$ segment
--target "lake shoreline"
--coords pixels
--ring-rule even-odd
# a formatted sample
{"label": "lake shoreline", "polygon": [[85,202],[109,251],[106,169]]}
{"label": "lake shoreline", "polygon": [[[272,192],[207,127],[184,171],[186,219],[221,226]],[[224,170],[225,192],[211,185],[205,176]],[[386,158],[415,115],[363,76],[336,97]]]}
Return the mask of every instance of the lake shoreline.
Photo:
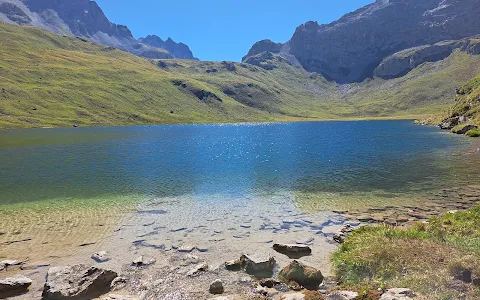
{"label": "lake shoreline", "polygon": [[112,124],[88,124],[84,125],[75,123],[75,125],[67,126],[49,127],[8,127],[0,128],[0,131],[9,131],[27,129],[56,129],[79,128],[106,128],[110,127],[114,128],[119,127],[134,127],[153,126],[196,125],[230,125],[253,124],[289,123],[327,122],[363,121],[381,121],[404,120],[412,120],[412,121],[432,116],[431,114],[420,114],[416,115],[375,117],[354,117],[325,119],[311,118],[304,118],[288,117],[284,119],[281,118],[277,120],[265,121],[245,121],[223,122],[209,122],[187,123],[150,123],[140,124],[136,123],[128,124],[120,124],[116,125]]}

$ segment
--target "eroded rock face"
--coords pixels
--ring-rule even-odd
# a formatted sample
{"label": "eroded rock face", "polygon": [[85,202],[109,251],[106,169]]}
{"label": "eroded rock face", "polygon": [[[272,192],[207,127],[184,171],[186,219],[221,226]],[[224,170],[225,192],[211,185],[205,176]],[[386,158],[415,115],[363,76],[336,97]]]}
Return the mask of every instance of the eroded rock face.
{"label": "eroded rock face", "polygon": [[[315,22],[308,22],[298,27],[290,41],[283,46],[282,50],[294,55],[307,71],[320,73],[328,79],[341,83],[359,82],[373,75],[374,71],[385,58],[399,51],[423,45],[432,45],[441,41],[458,40],[476,35],[480,32],[480,7],[477,0],[378,0],[373,3],[343,17],[337,21],[326,25],[322,25]],[[249,53],[254,56],[260,50],[273,52],[277,49],[269,49],[269,43],[258,42]],[[478,45],[472,47],[470,51],[480,48]],[[407,63],[401,61],[401,66]]]}
{"label": "eroded rock face", "polygon": [[295,260],[287,266],[281,270],[278,277],[286,283],[294,282],[309,290],[317,290],[319,286],[323,281],[324,277],[320,271],[312,267],[307,266]]}
{"label": "eroded rock face", "polygon": [[418,66],[426,62],[433,62],[442,60],[449,56],[456,48],[467,52],[471,54],[478,54],[476,50],[476,45],[480,43],[478,40],[469,39],[465,39],[460,41],[452,41],[442,42],[432,45],[425,45],[400,51],[384,59],[374,71],[375,76],[385,79],[397,78],[405,75]]}
{"label": "eroded rock face", "polygon": [[42,295],[42,299],[47,300],[55,300],[72,299],[76,300],[85,299],[93,299],[109,292],[112,281],[117,277],[116,273],[110,270],[105,270],[94,267],[90,267],[85,265],[76,265],[72,266],[51,268],[47,274],[46,281]]}
{"label": "eroded rock face", "polygon": [[32,280],[22,275],[17,276],[3,279],[0,279],[0,299],[5,299],[11,297],[17,296],[28,292],[28,289],[32,283]]}

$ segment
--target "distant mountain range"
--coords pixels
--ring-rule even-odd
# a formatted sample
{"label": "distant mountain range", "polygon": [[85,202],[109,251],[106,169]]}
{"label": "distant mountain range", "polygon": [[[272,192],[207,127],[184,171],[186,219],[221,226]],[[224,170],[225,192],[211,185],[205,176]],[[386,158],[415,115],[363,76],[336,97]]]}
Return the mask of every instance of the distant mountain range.
{"label": "distant mountain range", "polygon": [[[307,71],[319,73],[327,79],[342,83],[360,82],[370,77],[394,78],[402,76],[415,67],[425,62],[438,61],[448,56],[454,48],[471,47],[467,45],[436,45],[434,44],[444,41],[458,40],[480,34],[480,4],[478,0],[379,0],[344,16],[337,21],[325,25],[314,22],[308,22],[298,27],[290,40],[284,44],[265,40],[256,43],[245,57],[244,61],[263,52],[281,53],[293,56]],[[470,51],[480,52],[478,45]],[[410,56],[415,51],[415,56]]]}
{"label": "distant mountain range", "polygon": [[142,57],[157,59],[173,58],[186,59],[195,59],[189,47],[182,43],[176,43],[169,37],[165,42],[157,36],[153,35],[138,40],[134,38],[128,27],[110,22],[96,2],[88,0],[0,0],[0,20],[9,23],[39,27],[66,36],[75,36],[87,39],[95,43],[115,47]]}

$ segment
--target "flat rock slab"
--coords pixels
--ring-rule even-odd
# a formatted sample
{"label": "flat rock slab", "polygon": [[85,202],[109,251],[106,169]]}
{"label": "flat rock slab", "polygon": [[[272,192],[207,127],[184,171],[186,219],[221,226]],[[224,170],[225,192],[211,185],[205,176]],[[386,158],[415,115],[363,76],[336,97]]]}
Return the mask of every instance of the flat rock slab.
{"label": "flat rock slab", "polygon": [[310,247],[306,245],[290,244],[273,244],[273,249],[278,252],[287,256],[292,259],[297,259],[306,256],[310,255],[312,251]]}
{"label": "flat rock slab", "polygon": [[0,299],[3,299],[20,295],[28,292],[28,289],[32,283],[32,280],[22,275],[17,276],[3,279],[0,279]]}
{"label": "flat rock slab", "polygon": [[75,265],[71,266],[50,268],[47,274],[46,281],[42,295],[42,300],[56,300],[71,299],[75,300],[86,299],[94,299],[109,292],[111,283],[117,276],[117,273],[110,270],[105,270],[94,267],[90,267],[85,265]]}

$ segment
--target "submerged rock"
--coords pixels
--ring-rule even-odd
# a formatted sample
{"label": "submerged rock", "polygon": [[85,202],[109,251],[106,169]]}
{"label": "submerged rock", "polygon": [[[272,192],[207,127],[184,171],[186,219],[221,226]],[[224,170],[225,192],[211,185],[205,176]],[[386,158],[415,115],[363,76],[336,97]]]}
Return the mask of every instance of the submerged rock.
{"label": "submerged rock", "polygon": [[148,266],[153,264],[157,261],[156,260],[155,258],[143,255],[138,257],[134,260],[133,259],[132,265],[139,267],[142,266]]}
{"label": "submerged rock", "polygon": [[305,295],[302,293],[291,293],[283,295],[282,295],[280,299],[283,300],[303,300],[305,299]]}
{"label": "submerged rock", "polygon": [[218,279],[214,281],[210,284],[209,292],[212,294],[222,294],[224,291],[223,282],[219,279]]}
{"label": "submerged rock", "polygon": [[112,281],[118,276],[116,272],[109,270],[105,270],[94,267],[89,267],[85,265],[73,265],[75,266],[59,267],[52,268],[48,271],[42,295],[42,299],[47,300],[78,299],[93,299],[109,292]]}
{"label": "submerged rock", "polygon": [[281,270],[279,274],[279,278],[286,283],[294,282],[300,285],[309,290],[317,290],[319,286],[323,281],[324,277],[320,271],[312,267],[307,266],[295,260],[287,266]]}
{"label": "submerged rock", "polygon": [[92,255],[91,258],[97,262],[97,263],[101,263],[106,262],[111,260],[111,259],[106,251],[99,251],[101,252],[97,252]]}
{"label": "submerged rock", "polygon": [[10,266],[17,266],[22,264],[22,262],[21,261],[13,260],[5,260],[0,262],[0,271],[1,271],[8,268]]}
{"label": "submerged rock", "polygon": [[287,256],[292,259],[297,259],[311,254],[311,249],[310,247],[306,245],[288,244],[273,244],[273,249],[278,252]]}
{"label": "submerged rock", "polygon": [[0,279],[0,299],[3,299],[20,295],[28,292],[28,289],[32,283],[32,280],[22,275],[17,276],[3,279]]}

